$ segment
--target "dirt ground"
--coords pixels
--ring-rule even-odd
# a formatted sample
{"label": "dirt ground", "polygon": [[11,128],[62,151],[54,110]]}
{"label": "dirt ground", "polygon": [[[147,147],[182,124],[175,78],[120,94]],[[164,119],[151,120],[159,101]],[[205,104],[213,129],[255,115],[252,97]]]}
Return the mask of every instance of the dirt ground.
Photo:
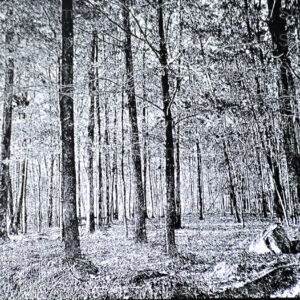
{"label": "dirt ground", "polygon": [[[260,221],[247,217],[244,228],[235,222],[232,216],[208,215],[200,222],[196,216],[188,215],[183,217],[183,228],[176,231],[176,240],[178,247],[178,255],[174,258],[169,258],[165,252],[164,231],[164,219],[147,219],[148,243],[143,245],[135,244],[132,232],[134,224],[129,224],[129,238],[125,237],[124,225],[119,221],[92,234],[86,234],[83,226],[81,230],[81,247],[84,258],[76,263],[63,260],[63,249],[58,228],[46,230],[40,234],[35,233],[24,235],[12,236],[10,241],[0,245],[0,291],[1,299],[119,299],[153,298],[158,299],[220,298],[233,297],[293,297],[300,296],[299,254],[279,255],[271,254],[259,255],[247,252],[252,239],[270,224],[270,220]],[[287,230],[292,240],[298,232],[296,226],[292,226]]]}

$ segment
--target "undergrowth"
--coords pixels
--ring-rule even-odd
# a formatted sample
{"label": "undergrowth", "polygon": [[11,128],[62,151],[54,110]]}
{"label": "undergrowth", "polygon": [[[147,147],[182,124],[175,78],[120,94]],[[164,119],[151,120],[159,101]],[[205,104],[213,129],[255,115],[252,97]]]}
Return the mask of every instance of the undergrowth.
{"label": "undergrowth", "polygon": [[245,228],[235,223],[230,216],[206,216],[205,221],[199,221],[196,216],[188,215],[183,218],[183,228],[176,231],[176,238],[178,253],[177,257],[171,258],[165,253],[164,230],[163,220],[151,219],[147,221],[148,237],[148,243],[141,245],[135,244],[132,234],[133,224],[129,225],[129,237],[125,239],[124,226],[119,222],[97,231],[93,234],[87,234],[81,229],[81,246],[83,258],[75,263],[64,261],[63,256],[63,249],[58,229],[45,230],[43,234],[34,233],[23,236],[12,236],[10,241],[0,245],[0,294],[2,299],[93,299],[97,298],[106,299],[175,299],[179,298],[184,299],[232,296],[235,292],[237,296],[243,294],[233,287],[255,279],[265,268],[274,268],[279,265],[295,262],[299,260],[299,255],[256,255],[248,252],[249,243],[260,231],[268,226],[268,222],[252,220],[247,220]]}

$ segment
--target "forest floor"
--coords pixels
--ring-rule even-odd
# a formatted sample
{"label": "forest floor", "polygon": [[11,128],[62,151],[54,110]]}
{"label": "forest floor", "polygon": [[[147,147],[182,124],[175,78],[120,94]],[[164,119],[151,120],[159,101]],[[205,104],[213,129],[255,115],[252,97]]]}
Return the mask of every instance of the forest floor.
{"label": "forest floor", "polygon": [[[2,299],[87,299],[104,298],[109,299],[164,298],[192,298],[261,297],[293,297],[300,296],[300,273],[298,269],[300,254],[281,255],[269,254],[259,255],[248,252],[250,242],[264,229],[268,227],[271,221],[259,221],[248,217],[244,227],[234,222],[233,216],[207,215],[204,221],[199,221],[196,216],[186,214],[183,218],[183,228],[176,231],[176,240],[179,254],[174,258],[168,257],[165,252],[164,231],[164,220],[151,219],[147,221],[148,243],[141,245],[135,244],[132,233],[133,224],[129,224],[129,237],[125,238],[124,225],[119,221],[92,234],[86,234],[83,226],[81,236],[81,248],[86,260],[76,266],[63,260],[63,246],[60,240],[60,234],[57,228],[46,230],[42,233],[12,236],[10,241],[0,245],[0,294]],[[297,231],[296,225],[288,229],[289,237],[294,238]],[[90,261],[98,270],[94,268],[85,261]],[[265,274],[272,274],[271,278]]]}

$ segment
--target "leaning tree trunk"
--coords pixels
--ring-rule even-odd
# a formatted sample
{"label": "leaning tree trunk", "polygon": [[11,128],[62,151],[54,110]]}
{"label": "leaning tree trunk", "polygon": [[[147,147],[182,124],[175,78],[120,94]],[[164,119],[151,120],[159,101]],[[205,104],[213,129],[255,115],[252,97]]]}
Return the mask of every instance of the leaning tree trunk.
{"label": "leaning tree trunk", "polygon": [[[8,58],[6,64],[5,82],[4,99],[3,116],[2,131],[1,144],[0,177],[0,239],[4,239],[7,238],[7,205],[8,201],[13,201],[9,197],[10,193],[9,189],[10,185],[10,172],[9,168],[10,152],[11,139],[12,117],[13,86],[14,82],[14,61],[12,57],[13,51],[13,41],[14,33],[12,29],[6,33],[6,44],[8,48]],[[10,17],[12,17],[12,11],[10,11]]]}
{"label": "leaning tree trunk", "polygon": [[74,128],[73,93],[73,0],[62,0],[62,57],[61,75],[60,102],[61,143],[61,161],[62,175],[61,180],[62,206],[63,228],[63,240],[65,248],[65,254],[67,258],[81,257],[78,224],[78,220],[76,214],[76,179],[75,162],[74,139]]}
{"label": "leaning tree trunk", "polygon": [[163,108],[165,123],[165,129],[166,147],[165,151],[166,169],[166,186],[167,196],[166,219],[166,241],[168,254],[172,255],[176,252],[175,235],[176,212],[175,205],[175,181],[174,158],[173,124],[171,109],[171,105],[172,103],[169,90],[169,79],[168,58],[168,54],[164,30],[163,0],[158,0],[158,6],[157,10],[158,16],[158,29],[160,41],[160,63],[163,69],[161,81],[163,96]]}
{"label": "leaning tree trunk", "polygon": [[125,31],[124,52],[125,56],[126,70],[127,76],[126,91],[128,99],[129,117],[131,125],[132,130],[131,137],[131,148],[132,158],[134,170],[134,178],[136,197],[134,216],[135,216],[135,237],[137,242],[144,242],[147,240],[146,229],[146,222],[144,206],[144,194],[142,178],[141,158],[141,154],[139,138],[139,131],[138,126],[136,102],[135,93],[134,72],[133,67],[133,62],[131,42],[130,18],[129,13],[128,0],[124,0],[123,11],[123,24]]}
{"label": "leaning tree trunk", "polygon": [[23,182],[24,180],[23,187],[23,191],[22,208],[22,233],[25,234],[27,233],[27,192],[27,183],[28,165],[28,161],[29,160],[25,159],[25,164],[24,177]]}

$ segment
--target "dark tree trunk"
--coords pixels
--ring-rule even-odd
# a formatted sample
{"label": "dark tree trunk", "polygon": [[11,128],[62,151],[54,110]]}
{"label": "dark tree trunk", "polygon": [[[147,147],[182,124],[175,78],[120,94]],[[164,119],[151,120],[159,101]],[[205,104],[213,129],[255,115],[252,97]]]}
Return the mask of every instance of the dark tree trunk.
{"label": "dark tree trunk", "polygon": [[18,197],[15,204],[13,221],[12,228],[14,233],[18,233],[19,229],[20,231],[21,223],[21,216],[23,203],[24,195],[25,184],[26,168],[26,159],[24,159],[22,164],[21,175],[21,181],[19,185],[19,190]]}
{"label": "dark tree trunk", "polygon": [[202,193],[201,176],[201,155],[199,142],[196,143],[197,153],[197,171],[198,175],[197,179],[198,191],[198,203],[199,215],[199,219],[202,220],[204,219],[203,214],[203,202]]}
{"label": "dark tree trunk", "polygon": [[54,159],[54,155],[51,155],[51,159],[50,174],[49,194],[48,209],[48,227],[52,227],[53,225],[53,186],[54,168],[54,164],[55,160]]}
{"label": "dark tree trunk", "polygon": [[143,175],[144,201],[144,205],[143,210],[144,208],[145,218],[149,217],[148,216],[147,211],[147,162],[148,158],[147,157],[148,143],[148,139],[147,118],[147,114],[146,103],[147,99],[146,88],[146,50],[144,47],[143,52],[143,99],[144,103],[143,110],[143,131]]}
{"label": "dark tree trunk", "polygon": [[[7,207],[8,201],[12,201],[12,199],[9,199],[10,191],[9,193],[10,172],[9,168],[10,154],[11,137],[12,119],[12,105],[13,95],[14,73],[14,61],[12,57],[13,51],[13,41],[14,33],[11,29],[6,35],[6,43],[10,57],[8,59],[6,64],[5,83],[4,97],[3,116],[2,130],[1,145],[0,178],[0,239],[7,239]],[[10,10],[10,17],[12,17],[12,10]]]}
{"label": "dark tree trunk", "polygon": [[129,117],[131,125],[132,130],[131,135],[131,151],[134,170],[134,179],[136,196],[135,209],[134,213],[135,217],[135,237],[137,242],[147,242],[146,227],[146,222],[144,204],[144,194],[142,178],[141,153],[140,147],[138,123],[137,118],[137,112],[135,94],[134,72],[133,65],[133,61],[131,43],[131,39],[130,18],[129,13],[128,0],[124,0],[123,13],[123,24],[125,31],[124,51],[125,57],[127,78],[126,87],[126,91],[128,99]]}
{"label": "dark tree trunk", "polygon": [[22,208],[22,233],[25,234],[27,233],[27,183],[28,165],[28,161],[29,160],[25,159],[25,166],[23,182],[23,191]]}
{"label": "dark tree trunk", "polygon": [[283,142],[283,146],[285,150],[290,181],[295,187],[298,202],[300,202],[300,167],[299,138],[299,113],[296,98],[295,86],[291,69],[291,62],[289,56],[289,42],[288,37],[289,33],[287,27],[286,16],[282,12],[284,8],[281,0],[268,0],[269,14],[270,15],[269,22],[269,29],[271,34],[274,47],[273,53],[275,57],[278,57],[280,61],[280,68],[279,72],[281,85],[279,95],[280,99],[280,109],[282,117]]}
{"label": "dark tree trunk", "polygon": [[[116,220],[118,219],[118,180],[117,157],[117,112],[115,107],[114,127],[113,145],[114,147],[113,161],[112,178],[113,176],[112,185],[112,202],[111,200],[112,205],[113,219]],[[113,191],[115,191],[115,197],[113,197]]]}
{"label": "dark tree trunk", "polygon": [[94,202],[94,171],[93,167],[94,155],[93,147],[94,145],[95,111],[95,97],[97,92],[96,79],[96,74],[95,67],[97,51],[98,36],[96,31],[93,32],[93,37],[91,45],[91,55],[90,60],[91,64],[89,72],[89,82],[90,104],[89,116],[88,131],[88,147],[87,151],[88,159],[88,165],[87,172],[88,170],[89,190],[89,203],[87,213],[87,231],[91,233],[95,232],[95,225]]}
{"label": "dark tree trunk", "polygon": [[180,132],[179,125],[178,125],[177,129],[177,133],[176,152],[176,204],[176,218],[175,229],[177,229],[181,228],[181,200],[180,191],[181,187],[180,182],[181,181],[180,170]]}
{"label": "dark tree trunk", "polygon": [[230,162],[227,149],[226,143],[227,142],[223,141],[223,147],[225,159],[225,162],[228,168],[229,176],[230,195],[232,206],[237,222],[241,224],[242,220],[238,211],[236,194],[234,181],[233,177],[233,173]]}
{"label": "dark tree trunk", "polygon": [[158,29],[160,41],[160,63],[163,69],[161,80],[163,96],[163,107],[165,123],[166,151],[165,157],[166,163],[166,185],[167,197],[166,220],[166,235],[167,251],[171,256],[176,252],[175,235],[176,212],[175,205],[175,181],[174,158],[173,124],[171,109],[171,99],[169,91],[169,79],[168,58],[168,54],[164,31],[163,6],[163,0],[158,0],[158,6],[157,10],[158,16]]}
{"label": "dark tree trunk", "polygon": [[274,199],[274,203],[273,207],[276,215],[280,221],[283,221],[285,213],[285,210],[283,202],[284,196],[283,190],[280,178],[280,168],[279,170],[278,162],[274,159],[272,159],[272,154],[269,152],[267,152],[266,155],[267,162],[269,167],[271,171],[272,176],[275,188]]}
{"label": "dark tree trunk", "polygon": [[[144,205],[143,209],[144,209],[145,218],[149,217],[148,216],[147,211],[147,146],[147,135],[146,112],[146,108],[144,105],[143,110],[143,136],[144,140],[143,151],[143,178],[144,200]],[[144,100],[146,96],[144,94]]]}
{"label": "dark tree trunk", "polygon": [[60,105],[61,140],[61,151],[62,155],[61,159],[62,177],[61,187],[62,195],[63,234],[63,240],[65,248],[65,254],[67,258],[81,257],[78,224],[76,213],[76,177],[75,164],[74,141],[74,129],[73,94],[73,0],[62,0],[62,61],[61,72]]}

